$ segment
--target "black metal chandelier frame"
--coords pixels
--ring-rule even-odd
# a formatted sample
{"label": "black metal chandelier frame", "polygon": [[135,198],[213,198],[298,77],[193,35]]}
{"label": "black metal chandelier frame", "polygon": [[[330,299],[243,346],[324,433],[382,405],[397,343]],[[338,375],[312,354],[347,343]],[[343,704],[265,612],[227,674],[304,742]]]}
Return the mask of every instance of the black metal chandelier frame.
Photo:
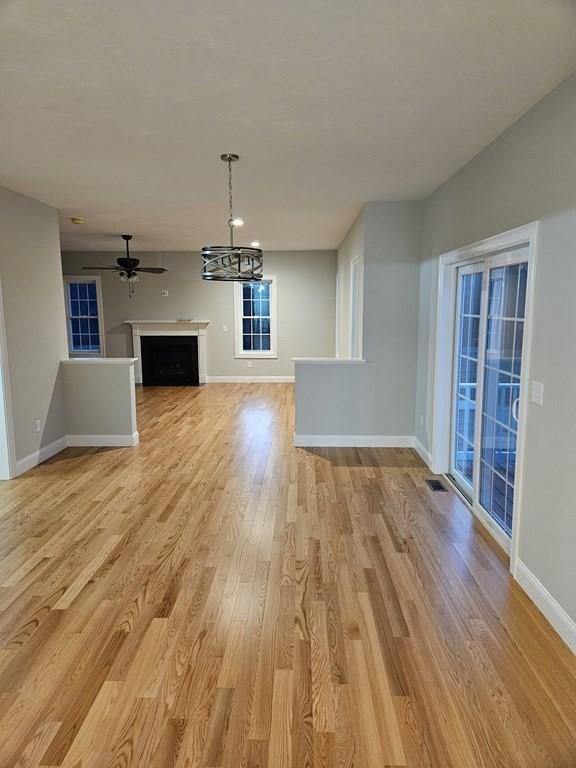
{"label": "black metal chandelier frame", "polygon": [[234,235],[235,221],[233,213],[232,172],[232,163],[239,160],[239,155],[231,153],[221,154],[221,160],[228,164],[229,213],[228,223],[230,238],[230,244],[225,246],[221,245],[206,246],[202,248],[202,279],[214,281],[230,281],[257,282],[262,279],[263,271],[263,254],[261,248],[238,246],[234,245]]}

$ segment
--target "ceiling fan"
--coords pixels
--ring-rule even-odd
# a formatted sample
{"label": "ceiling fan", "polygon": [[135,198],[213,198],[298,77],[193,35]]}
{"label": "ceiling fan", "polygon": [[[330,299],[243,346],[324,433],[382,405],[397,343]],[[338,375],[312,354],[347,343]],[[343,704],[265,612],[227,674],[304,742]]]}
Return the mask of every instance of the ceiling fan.
{"label": "ceiling fan", "polygon": [[139,267],[140,260],[130,256],[129,248],[129,244],[133,236],[128,234],[121,235],[126,245],[126,256],[117,258],[117,266],[102,266],[82,267],[86,270],[94,269],[103,270],[111,270],[117,272],[121,281],[129,283],[129,298],[134,294],[134,285],[139,279],[139,273],[161,274],[167,271],[165,268],[148,267]]}

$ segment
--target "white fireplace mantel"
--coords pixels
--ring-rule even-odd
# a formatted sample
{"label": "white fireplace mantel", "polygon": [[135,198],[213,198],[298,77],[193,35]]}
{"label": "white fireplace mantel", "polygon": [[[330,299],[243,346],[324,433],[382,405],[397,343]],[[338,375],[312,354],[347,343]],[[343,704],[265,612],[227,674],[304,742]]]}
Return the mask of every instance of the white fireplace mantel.
{"label": "white fireplace mantel", "polygon": [[206,383],[206,328],[210,321],[190,320],[127,320],[123,322],[132,326],[133,354],[137,361],[135,365],[135,382],[142,384],[141,353],[140,336],[160,336],[165,335],[174,336],[179,335],[198,336],[198,356],[199,380],[201,384]]}

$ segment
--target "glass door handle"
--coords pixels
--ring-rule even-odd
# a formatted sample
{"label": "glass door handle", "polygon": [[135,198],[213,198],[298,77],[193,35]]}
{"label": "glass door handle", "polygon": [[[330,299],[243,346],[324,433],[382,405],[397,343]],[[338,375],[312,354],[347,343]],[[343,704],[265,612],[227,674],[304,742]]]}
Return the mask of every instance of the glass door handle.
{"label": "glass door handle", "polygon": [[520,398],[517,398],[513,401],[512,406],[512,416],[516,423],[518,423],[518,414],[519,404]]}

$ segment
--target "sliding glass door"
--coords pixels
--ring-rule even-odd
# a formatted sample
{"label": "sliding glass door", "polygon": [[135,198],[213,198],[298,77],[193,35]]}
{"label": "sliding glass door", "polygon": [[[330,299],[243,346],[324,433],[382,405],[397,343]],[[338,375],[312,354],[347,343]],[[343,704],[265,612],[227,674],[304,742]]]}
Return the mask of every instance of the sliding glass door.
{"label": "sliding glass door", "polygon": [[485,336],[485,350],[483,372],[481,459],[479,482],[480,505],[510,537],[512,532],[513,508],[522,359],[527,272],[527,262],[514,264],[492,267],[489,271],[489,295]]}
{"label": "sliding glass door", "polygon": [[515,251],[491,255],[473,264],[458,267],[455,327],[452,445],[451,472],[457,484],[469,498],[477,513],[496,523],[504,541],[511,536],[514,511],[516,460],[528,266],[526,248]]}
{"label": "sliding glass door", "polygon": [[472,497],[474,468],[477,394],[478,360],[482,295],[483,264],[458,267],[455,339],[454,388],[453,411],[453,436],[451,456],[451,472],[463,492],[470,498]]}

